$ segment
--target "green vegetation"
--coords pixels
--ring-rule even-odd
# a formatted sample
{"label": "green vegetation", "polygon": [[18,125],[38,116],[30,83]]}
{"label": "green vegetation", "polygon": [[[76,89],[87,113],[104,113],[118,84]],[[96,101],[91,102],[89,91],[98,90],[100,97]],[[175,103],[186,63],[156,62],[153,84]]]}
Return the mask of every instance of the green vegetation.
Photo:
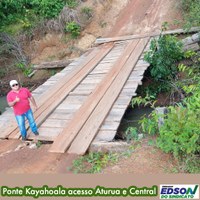
{"label": "green vegetation", "polygon": [[0,3],[0,10],[2,21],[1,20],[1,25],[6,25],[23,22],[27,21],[29,24],[32,16],[36,15],[39,17],[47,18],[51,18],[57,16],[65,4],[64,1],[60,0],[43,0],[45,1],[39,0],[34,0],[30,1],[24,0],[14,1],[6,0],[2,0]]}
{"label": "green vegetation", "polygon": [[135,145],[137,146],[130,145],[128,149],[125,151],[121,153],[116,153],[108,152],[110,153],[96,152],[92,152],[86,155],[78,157],[78,158],[73,161],[73,165],[67,170],[73,171],[73,173],[101,173],[104,167],[114,164],[122,157],[125,158],[129,158],[132,154],[135,149],[135,148],[139,148],[141,146],[138,144]]}
{"label": "green vegetation", "polygon": [[[170,90],[172,79],[173,81],[176,77],[178,72],[177,63],[179,61],[184,58],[184,53],[182,49],[183,43],[179,40],[178,40],[176,36],[168,35],[164,35],[161,33],[158,39],[155,38],[151,41],[150,46],[150,51],[147,52],[144,57],[144,60],[151,64],[148,70],[153,81],[153,84],[152,84],[148,87],[146,92],[147,94],[155,97],[158,93],[162,92],[166,92]],[[167,24],[165,23],[162,27],[162,31],[166,30]]]}
{"label": "green vegetation", "polygon": [[92,18],[93,14],[93,12],[92,8],[88,7],[84,7],[82,8],[81,9],[81,13],[85,15],[87,19],[88,19]]}
{"label": "green vegetation", "polygon": [[30,75],[32,71],[33,73],[33,69],[29,66],[31,65],[26,66],[24,63],[17,63],[16,66],[18,68],[22,71],[25,77],[28,77],[29,73]]}
{"label": "green vegetation", "polygon": [[184,91],[185,97],[176,107],[168,106],[169,112],[164,124],[161,128],[159,133],[158,142],[159,147],[166,152],[171,152],[177,158],[182,162],[186,170],[192,173],[200,173],[200,161],[199,163],[200,155],[200,119],[199,115],[200,111],[200,67],[200,59],[196,59],[199,61],[194,66],[190,66],[180,65],[179,70],[185,74],[185,78],[177,83],[182,90]]}
{"label": "green vegetation", "polygon": [[76,0],[67,0],[67,2],[66,3],[69,8],[74,8],[78,6],[78,1]]}
{"label": "green vegetation", "polygon": [[[22,71],[25,76],[28,76],[32,71],[30,64],[31,57],[29,57],[24,49],[24,44],[28,45],[35,36],[40,38],[40,34],[45,34],[51,31],[63,32],[67,23],[66,30],[70,33],[73,38],[77,38],[80,34],[81,26],[72,20],[79,21],[77,12],[74,8],[77,6],[80,1],[76,0],[21,0],[17,1],[9,0],[2,0],[0,3],[0,54],[4,59],[6,55],[13,58],[12,63],[8,63],[8,65],[14,66]],[[6,70],[2,68],[0,72],[0,76],[5,76]],[[6,58],[5,60],[5,66],[7,66]]]}
{"label": "green vegetation", "polygon": [[[185,97],[174,105],[168,106],[168,113],[164,115],[158,115],[156,111],[154,111],[147,117],[142,118],[139,122],[140,126],[138,130],[133,127],[132,129],[136,132],[141,132],[150,134],[157,135],[157,140],[156,145],[166,153],[172,153],[174,157],[178,160],[183,171],[194,173],[200,173],[200,116],[200,109],[200,59],[197,54],[191,51],[184,52],[184,57],[187,58],[187,63],[193,63],[190,67],[183,64],[179,64],[177,68],[177,73],[181,73],[184,78],[174,79],[170,80],[174,83],[173,88],[171,84],[171,90],[175,87],[177,92],[181,93]],[[132,105],[150,105],[154,108],[155,102],[150,103],[151,100],[148,95],[146,98],[139,97],[132,99]],[[159,129],[158,124],[158,118],[160,117],[164,118],[164,123]]]}
{"label": "green vegetation", "polygon": [[128,127],[125,132],[125,137],[127,142],[131,142],[129,141],[133,140],[137,141],[139,139],[138,132],[137,128],[135,127]]}
{"label": "green vegetation", "polygon": [[177,73],[178,70],[175,63],[183,58],[182,44],[175,36],[167,35],[160,35],[159,39],[153,39],[151,42],[150,47],[150,51],[146,53],[144,59],[151,64],[150,71],[150,73],[152,77],[155,81],[167,81],[174,77]]}
{"label": "green vegetation", "polygon": [[42,142],[41,141],[37,141],[36,145],[38,149],[39,148],[42,146]]}
{"label": "green vegetation", "polygon": [[61,0],[33,0],[32,3],[34,13],[35,13],[39,16],[43,17],[44,18],[50,19],[55,17],[58,16],[58,15],[62,9],[65,5],[65,1]]}
{"label": "green vegetation", "polygon": [[186,28],[191,28],[193,26],[200,26],[200,14],[199,16],[200,10],[200,4],[199,0],[182,0],[183,13],[185,18],[186,24]]}
{"label": "green vegetation", "polygon": [[74,173],[100,173],[103,168],[109,164],[115,163],[118,159],[118,154],[109,153],[95,152],[93,153],[89,153],[88,155],[82,156],[81,156],[77,159],[73,161],[73,165],[71,169]]}
{"label": "green vegetation", "polygon": [[[2,0],[0,3],[0,19],[1,17],[0,26],[0,30],[4,31],[5,32],[10,32],[9,26],[13,26],[17,27],[14,29],[19,30],[21,28],[25,29],[33,27],[37,22],[41,20],[48,19],[56,18],[59,14],[63,8],[63,7],[67,5],[68,7],[73,8],[77,6],[78,4],[77,0],[30,0],[32,1],[24,0],[13,1],[9,0]],[[13,31],[12,31],[11,33],[17,33]]]}
{"label": "green vegetation", "polygon": [[66,32],[69,32],[70,33],[72,38],[76,39],[80,34],[80,32],[81,28],[79,24],[73,21],[74,22],[71,22],[67,23],[66,28],[65,27]]}

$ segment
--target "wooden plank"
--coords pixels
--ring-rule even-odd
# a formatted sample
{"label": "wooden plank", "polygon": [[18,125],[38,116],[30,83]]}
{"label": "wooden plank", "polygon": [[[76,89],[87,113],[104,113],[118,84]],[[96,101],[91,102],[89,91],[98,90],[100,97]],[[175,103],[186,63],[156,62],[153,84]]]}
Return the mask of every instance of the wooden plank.
{"label": "wooden plank", "polygon": [[60,109],[57,108],[53,113],[57,113],[61,114],[60,113],[65,114],[69,114],[75,109],[62,109],[64,108]]}
{"label": "wooden plank", "polygon": [[40,135],[36,137],[35,138],[34,134],[30,134],[28,139],[36,139],[37,137],[37,140],[48,141],[53,141],[57,136],[63,129],[61,128],[54,128],[40,127],[39,129]]}
{"label": "wooden plank", "polygon": [[[98,141],[106,141],[108,142],[113,140],[116,134],[117,130],[107,131],[109,130],[103,130],[103,128],[102,128],[106,122],[113,121],[111,122],[115,121],[120,122],[125,112],[125,111],[130,103],[131,99],[130,97],[127,97],[127,99],[124,99],[124,96],[120,93],[119,97],[118,98],[115,102],[111,110],[108,115],[104,121],[103,125],[102,125],[92,143]],[[140,86],[142,83],[140,79],[140,81],[132,80],[131,81],[130,76],[124,87],[125,88],[129,88],[133,87],[133,84],[138,84],[139,82]],[[144,65],[146,69],[148,63],[143,63],[143,61],[139,60],[141,62],[137,62],[136,66],[135,66],[134,70],[141,67],[144,68]],[[141,55],[140,58],[141,60]],[[118,126],[117,127],[118,129]]]}
{"label": "wooden plank", "polygon": [[76,91],[76,89],[79,90],[88,90],[86,89],[90,90],[95,88],[97,84],[91,83],[93,84],[89,83],[85,84],[85,83],[82,82],[82,83],[78,85],[75,89]]}
{"label": "wooden plank", "polygon": [[113,140],[116,134],[116,131],[102,130],[101,129],[98,133],[98,134],[93,141],[94,142],[101,141],[105,141],[109,142]]}
{"label": "wooden plank", "polygon": [[[51,91],[53,90],[53,92],[47,93],[45,97],[42,100],[38,101],[44,103],[41,105],[40,103],[40,107],[35,113],[35,120],[38,126],[40,126],[40,125],[44,120],[59,104],[84,78],[100,61],[100,60],[104,58],[107,53],[113,48],[113,44],[108,44],[110,45],[102,46],[99,52],[97,53],[96,51],[92,52],[84,64],[75,69],[69,76],[62,79],[61,83],[57,84],[55,90],[55,86]],[[15,138],[16,133],[17,132],[13,132],[14,136]],[[17,133],[19,138],[20,135],[18,131],[18,133]],[[12,133],[10,137],[13,137]]]}
{"label": "wooden plank", "polygon": [[[43,84],[43,85],[47,85],[50,86],[56,84],[56,81],[52,80],[48,80],[44,83]],[[34,91],[33,90],[33,92],[34,92]]]}
{"label": "wooden plank", "polygon": [[85,154],[89,146],[96,134],[99,128],[109,111],[120,92],[127,80],[129,75],[131,72],[139,57],[142,52],[148,41],[147,39],[145,40],[140,40],[130,57],[126,63],[121,70],[121,71],[108,89],[103,97],[82,128],[72,143],[68,151],[68,153],[73,153],[81,155]]}
{"label": "wooden plank", "polygon": [[133,41],[128,44],[124,52],[120,58],[116,61],[112,69],[102,81],[84,103],[80,109],[76,112],[73,118],[63,131],[56,139],[51,147],[49,151],[52,152],[65,152],[79,131],[82,127],[89,116],[101,99],[102,97],[117,75],[121,70],[123,66],[126,62],[131,54],[136,45],[137,45],[138,41]]}
{"label": "wooden plank", "polygon": [[46,92],[44,91],[46,91],[51,87],[48,85],[43,85],[39,86],[36,90],[35,88],[34,93],[41,94]]}
{"label": "wooden plank", "polygon": [[65,125],[66,124],[70,121],[68,120],[54,119],[49,119],[49,118],[45,120],[41,127],[57,128],[63,128]]}
{"label": "wooden plank", "polygon": [[[101,81],[103,79],[104,75],[102,74],[96,74],[90,75],[90,73],[87,77],[87,81],[92,81],[96,80]],[[83,83],[83,82],[82,81],[82,83]]]}
{"label": "wooden plank", "polygon": [[[159,36],[161,34],[160,30],[159,32],[153,32],[137,35],[122,36],[110,38],[98,38],[95,42],[95,44],[100,44],[104,43],[113,42],[124,40],[140,39],[145,38]],[[192,27],[191,29],[187,31],[183,29],[178,29],[166,31],[162,32],[162,34],[166,35],[169,34],[176,34],[189,33],[196,32],[200,31],[200,27]]]}
{"label": "wooden plank", "polygon": [[102,70],[96,70],[90,73],[93,74],[107,74],[109,71],[109,69],[104,70],[106,69]]}
{"label": "wooden plank", "polygon": [[140,82],[138,81],[130,80],[129,82],[128,80],[124,87],[124,89],[132,89],[137,88]]}
{"label": "wooden plank", "polygon": [[[113,63],[108,63],[104,64],[100,63],[95,69],[110,69],[112,67]],[[116,60],[117,60],[117,59],[116,58]]]}
{"label": "wooden plank", "polygon": [[80,104],[87,98],[84,96],[72,96],[71,95],[67,96],[67,98],[62,102],[65,103],[71,103],[72,102],[74,104]]}
{"label": "wooden plank", "polygon": [[134,76],[142,76],[143,75],[145,70],[139,70],[138,72],[137,68],[135,71],[135,68],[133,72]]}
{"label": "wooden plank", "polygon": [[136,65],[137,66],[149,66],[149,63],[145,61],[142,59],[138,60],[138,61]]}
{"label": "wooden plank", "polygon": [[[123,104],[119,105],[121,104],[114,104],[114,106],[111,110],[115,107],[115,108],[120,109],[126,110],[127,106],[128,105]],[[110,113],[109,112],[109,114],[110,114]],[[109,115],[108,114],[108,116],[109,116]],[[107,119],[107,118],[106,117],[106,119]],[[111,120],[112,120],[112,119],[111,118]],[[114,119],[113,118],[113,120],[114,120]]]}
{"label": "wooden plank", "polygon": [[150,66],[148,65],[144,66],[136,66],[134,69],[134,71],[140,71],[140,70],[144,71]]}
{"label": "wooden plank", "polygon": [[161,33],[159,32],[156,33],[149,33],[137,35],[135,35],[121,36],[110,38],[98,38],[95,42],[95,44],[100,44],[109,42],[113,42],[125,40],[129,40],[138,39],[147,38],[153,36],[159,35]]}
{"label": "wooden plank", "polygon": [[[41,108],[43,104],[44,104],[49,101],[50,98],[54,95],[55,95],[55,91],[59,91],[59,89],[63,87],[65,85],[69,78],[71,78],[77,71],[81,70],[81,68],[88,64],[94,57],[98,50],[99,49],[95,48],[94,51],[91,52],[83,64],[66,77],[60,79],[60,81],[55,84],[51,89],[49,92],[49,90],[44,93],[40,98],[36,98],[36,101],[39,107],[39,108],[34,114],[35,116],[39,115],[39,113],[43,111]],[[1,138],[5,138],[9,136],[11,138],[16,138],[20,137],[20,135],[18,131],[18,127],[14,119],[13,121],[9,123],[9,124],[6,128],[6,130],[3,126],[3,131],[0,127],[0,136]],[[17,135],[17,136],[14,135],[18,134]]]}
{"label": "wooden plank", "polygon": [[113,54],[108,54],[102,62],[113,62],[113,60],[117,59],[121,54],[124,50],[123,48],[121,51],[122,52],[114,53],[116,54],[112,53]]}
{"label": "wooden plank", "polygon": [[102,79],[91,79],[85,78],[82,83],[85,84],[97,84],[102,81],[100,80]]}
{"label": "wooden plank", "polygon": [[70,109],[74,110],[75,109],[79,109],[81,105],[82,104],[76,104],[70,103],[66,102],[68,103],[63,103],[58,106],[58,109]]}
{"label": "wooden plank", "polygon": [[134,76],[133,71],[131,75],[129,78],[129,80],[141,81],[143,78],[143,76],[139,75],[138,76]]}
{"label": "wooden plank", "polygon": [[[115,103],[112,108],[106,118],[104,122],[111,121],[113,121],[120,122],[123,115],[124,115],[125,111],[126,110],[115,106]],[[126,106],[127,108],[127,104],[126,104],[124,105],[122,106]]]}
{"label": "wooden plank", "polygon": [[66,120],[72,119],[73,113],[67,113],[67,114],[59,112],[54,112],[47,118],[52,119],[60,119],[63,120],[61,119]]}
{"label": "wooden plank", "polygon": [[121,92],[118,98],[115,103],[118,105],[122,105],[127,104],[128,105],[129,100],[130,102],[130,97],[128,96],[122,96]]}
{"label": "wooden plank", "polygon": [[106,61],[106,60],[101,62],[101,64],[112,64],[116,61],[114,59],[112,60]]}
{"label": "wooden plank", "polygon": [[105,123],[103,123],[102,127],[101,125],[101,130],[105,130],[116,131],[117,130],[120,123],[121,122],[115,121],[105,121]]}
{"label": "wooden plank", "polygon": [[76,90],[72,92],[71,91],[70,95],[75,95],[75,96],[79,95],[84,96],[82,95],[89,96],[92,92],[92,90],[88,91],[90,90]]}
{"label": "wooden plank", "polygon": [[103,75],[94,75],[88,74],[87,79],[95,79],[93,78],[98,79],[102,79]]}
{"label": "wooden plank", "polygon": [[134,95],[136,91],[137,87],[134,88],[129,89],[125,89],[125,87],[121,93],[123,95],[131,97],[134,96]]}

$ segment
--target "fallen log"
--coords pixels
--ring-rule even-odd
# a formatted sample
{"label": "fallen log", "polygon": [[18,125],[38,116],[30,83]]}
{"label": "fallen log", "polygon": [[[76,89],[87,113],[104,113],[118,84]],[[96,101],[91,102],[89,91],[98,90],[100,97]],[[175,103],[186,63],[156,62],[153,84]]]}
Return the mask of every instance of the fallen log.
{"label": "fallen log", "polygon": [[33,66],[33,69],[38,69],[36,70],[45,69],[59,68],[63,68],[65,67],[75,60],[76,59],[70,59],[66,60],[53,61],[49,62],[44,62],[40,64],[36,65]]}
{"label": "fallen log", "polygon": [[183,44],[186,46],[196,43],[200,42],[200,33],[196,33],[196,34],[191,35],[193,36],[186,37],[186,38],[182,40]]}
{"label": "fallen log", "polygon": [[184,51],[190,50],[194,51],[198,51],[200,48],[199,44],[198,43],[194,43],[194,44],[185,45],[183,48]]}

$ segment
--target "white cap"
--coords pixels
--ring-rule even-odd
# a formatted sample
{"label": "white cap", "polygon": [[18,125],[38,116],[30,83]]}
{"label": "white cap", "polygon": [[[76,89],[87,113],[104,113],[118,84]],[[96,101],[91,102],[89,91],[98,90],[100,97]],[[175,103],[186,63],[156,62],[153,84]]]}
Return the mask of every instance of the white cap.
{"label": "white cap", "polygon": [[14,84],[18,84],[19,83],[15,80],[11,80],[9,84],[10,84],[11,88]]}

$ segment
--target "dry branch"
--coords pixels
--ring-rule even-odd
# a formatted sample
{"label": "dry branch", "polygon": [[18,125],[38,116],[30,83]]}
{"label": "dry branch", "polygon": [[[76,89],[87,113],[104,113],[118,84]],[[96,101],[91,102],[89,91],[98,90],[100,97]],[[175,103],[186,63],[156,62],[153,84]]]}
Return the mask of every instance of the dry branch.
{"label": "dry branch", "polygon": [[9,35],[5,33],[1,33],[0,36],[1,47],[0,52],[5,52],[15,56],[18,61],[19,62],[25,64],[26,67],[28,65],[30,60],[28,56],[27,57],[21,46],[20,42],[19,42]]}

